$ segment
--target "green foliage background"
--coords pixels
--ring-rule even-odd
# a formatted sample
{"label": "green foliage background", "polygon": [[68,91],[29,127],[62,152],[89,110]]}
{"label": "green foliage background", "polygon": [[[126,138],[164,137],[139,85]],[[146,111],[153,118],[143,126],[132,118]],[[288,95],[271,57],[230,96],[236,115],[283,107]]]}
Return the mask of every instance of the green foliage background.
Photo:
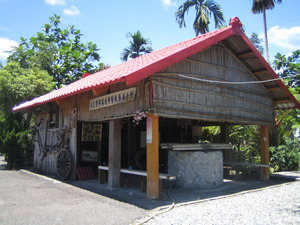
{"label": "green foliage background", "polygon": [[81,78],[84,73],[92,73],[98,70],[98,67],[102,67],[99,63],[100,57],[98,51],[97,45],[91,42],[85,43],[81,42],[82,33],[73,26],[69,26],[68,28],[64,29],[61,28],[61,17],[55,14],[48,19],[50,19],[49,23],[44,24],[43,32],[39,32],[28,40],[22,37],[21,39],[21,43],[8,58],[8,62],[19,62],[22,68],[26,68],[37,67],[48,72],[52,76],[55,83],[55,88],[59,88],[63,85],[69,84]]}
{"label": "green foliage background", "polygon": [[31,99],[61,87],[81,78],[85,72],[92,73],[107,68],[109,66],[99,62],[100,58],[96,44],[91,42],[83,43],[81,41],[82,33],[73,26],[70,26],[65,29],[61,28],[61,17],[55,14],[49,18],[49,23],[44,24],[43,31],[28,39],[21,38],[21,43],[12,53],[8,58],[7,63],[4,67],[0,67],[0,153],[4,154],[9,166],[15,167],[17,158],[25,159],[29,158],[33,148],[33,140],[35,128],[34,112],[30,111],[13,113],[12,108],[17,105]]}
{"label": "green foliage background", "polygon": [[15,62],[9,63],[0,70],[0,146],[0,152],[5,155],[5,158],[11,168],[15,167],[15,162],[17,158],[27,158],[31,153],[32,149],[34,125],[34,113],[29,111],[25,113],[25,117],[22,112],[14,113],[12,111],[12,107],[27,100],[46,93],[52,90],[55,84],[51,76],[45,71],[35,68],[25,69],[21,67],[19,63]]}

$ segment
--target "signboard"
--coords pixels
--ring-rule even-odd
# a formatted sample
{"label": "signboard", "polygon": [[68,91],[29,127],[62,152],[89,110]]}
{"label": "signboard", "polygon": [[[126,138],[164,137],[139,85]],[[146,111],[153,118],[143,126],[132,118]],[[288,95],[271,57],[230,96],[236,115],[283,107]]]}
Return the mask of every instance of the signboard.
{"label": "signboard", "polygon": [[94,110],[102,108],[111,106],[117,104],[123,103],[134,100],[136,97],[136,87],[132,88],[113,93],[108,95],[103,96],[90,100],[89,105],[89,110]]}
{"label": "signboard", "polygon": [[87,123],[83,123],[82,126],[82,130],[81,141],[94,142],[101,142],[102,134],[102,124]]}

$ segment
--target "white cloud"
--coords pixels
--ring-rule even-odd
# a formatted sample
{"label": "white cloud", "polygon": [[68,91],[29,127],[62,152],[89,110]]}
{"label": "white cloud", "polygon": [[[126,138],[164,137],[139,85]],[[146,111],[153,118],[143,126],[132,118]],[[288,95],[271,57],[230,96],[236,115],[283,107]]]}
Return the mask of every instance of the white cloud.
{"label": "white cloud", "polygon": [[7,38],[0,37],[0,59],[2,60],[6,60],[9,55],[11,50],[12,50],[12,47],[16,47],[20,44],[19,43],[14,41]]}
{"label": "white cloud", "polygon": [[65,0],[45,0],[46,3],[52,5],[65,5]]}
{"label": "white cloud", "polygon": [[161,1],[165,7],[169,7],[173,6],[177,7],[177,6],[176,2],[174,2],[171,0],[161,0]]}
{"label": "white cloud", "polygon": [[278,26],[274,26],[269,29],[268,34],[268,39],[269,45],[274,45],[272,46],[278,47],[286,51],[287,52],[291,52],[300,49],[300,26],[296,26],[289,28],[283,28]]}
{"label": "white cloud", "polygon": [[7,27],[3,26],[0,25],[0,31],[9,31],[9,29]]}
{"label": "white cloud", "polygon": [[73,5],[70,7],[72,8],[68,8],[64,9],[64,14],[66,15],[75,16],[80,15],[80,10]]}

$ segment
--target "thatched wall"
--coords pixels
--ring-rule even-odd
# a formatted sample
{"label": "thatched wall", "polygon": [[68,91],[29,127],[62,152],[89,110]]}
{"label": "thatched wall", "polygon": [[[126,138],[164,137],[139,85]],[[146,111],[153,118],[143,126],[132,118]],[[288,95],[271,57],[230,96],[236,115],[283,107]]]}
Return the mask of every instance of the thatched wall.
{"label": "thatched wall", "polygon": [[153,83],[153,95],[154,107],[158,115],[170,117],[197,119],[211,121],[218,121],[238,123],[257,124],[271,124],[273,121],[273,116],[272,99],[262,84],[241,84],[243,85],[220,83],[213,83],[181,77],[180,75],[184,75],[195,78],[219,81],[239,82],[256,81],[254,75],[243,65],[227,50],[220,46],[214,46],[205,50],[167,68],[154,75],[152,79]]}

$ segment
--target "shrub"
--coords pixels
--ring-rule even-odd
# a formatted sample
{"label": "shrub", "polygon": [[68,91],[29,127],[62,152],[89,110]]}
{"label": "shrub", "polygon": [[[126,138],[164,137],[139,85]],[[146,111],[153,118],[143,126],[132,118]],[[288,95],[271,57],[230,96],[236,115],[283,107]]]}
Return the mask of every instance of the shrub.
{"label": "shrub", "polygon": [[270,163],[274,170],[275,171],[286,171],[299,170],[300,168],[300,140],[298,139],[293,139],[293,140],[288,137],[284,137],[286,143],[284,145],[280,145],[276,147],[270,147]]}

